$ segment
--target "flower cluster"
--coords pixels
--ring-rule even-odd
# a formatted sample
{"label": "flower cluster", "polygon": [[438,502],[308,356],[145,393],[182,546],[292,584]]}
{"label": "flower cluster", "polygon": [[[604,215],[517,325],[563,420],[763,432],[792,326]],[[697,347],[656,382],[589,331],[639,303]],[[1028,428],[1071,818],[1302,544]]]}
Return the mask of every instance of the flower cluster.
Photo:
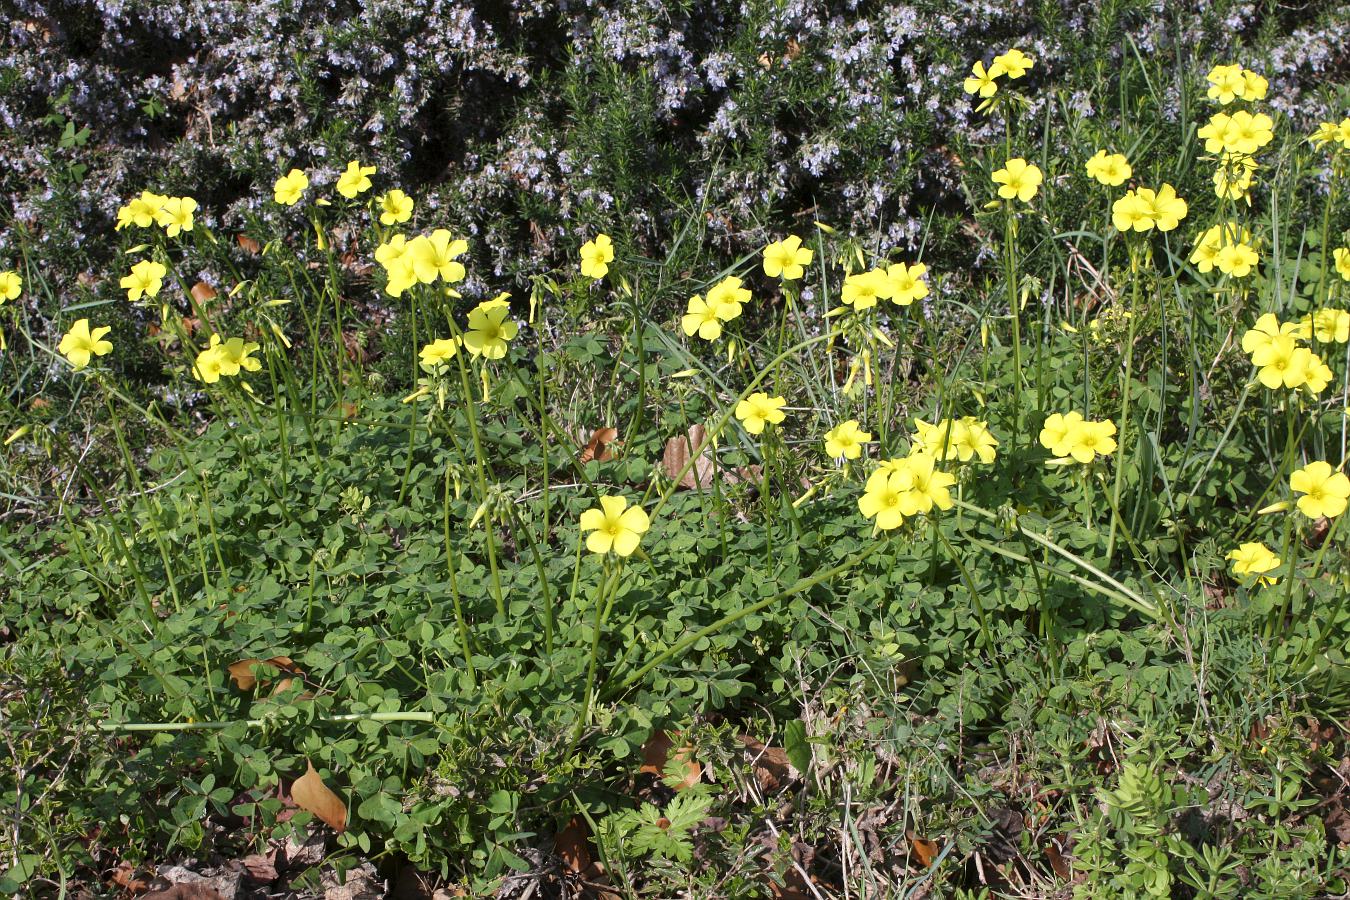
{"label": "flower cluster", "polygon": [[387,278],[385,290],[390,296],[398,297],[416,284],[432,284],[439,278],[448,286],[462,281],[466,274],[464,265],[457,259],[468,250],[467,241],[453,238],[447,229],[436,229],[429,235],[418,235],[409,241],[405,235],[397,234],[390,237],[375,250],[375,259],[384,268]]}
{"label": "flower cluster", "polygon": [[1024,76],[1034,66],[1034,59],[1019,49],[1014,48],[995,57],[987,68],[982,61],[977,60],[972,66],[971,75],[964,80],[963,89],[967,94],[978,95],[983,101],[976,111],[984,110],[998,91],[998,78],[1005,75],[1012,81]]}
{"label": "flower cluster", "polygon": [[940,510],[950,509],[953,505],[949,488],[956,483],[955,477],[936,468],[937,459],[930,453],[919,451],[906,456],[887,460],[870,476],[858,501],[859,510],[866,518],[875,519],[875,528],[883,531],[895,529],[904,523],[905,518],[929,512],[935,507]]}
{"label": "flower cluster", "polygon": [[214,384],[224,377],[233,378],[245,371],[254,372],[261,370],[261,361],[252,355],[261,348],[257,342],[247,342],[241,338],[231,338],[223,341],[219,334],[212,334],[208,346],[197,354],[192,370],[194,377],[207,384]]}
{"label": "flower cluster", "polygon": [[927,268],[923,263],[906,264],[902,262],[846,276],[841,290],[840,301],[856,310],[860,311],[876,306],[879,300],[888,300],[899,306],[909,306],[916,300],[926,298],[930,291],[926,280]]}
{"label": "flower cluster", "polygon": [[1144,187],[1128,190],[1125,195],[1115,201],[1112,208],[1112,221],[1115,228],[1122,232],[1145,232],[1156,228],[1160,233],[1174,230],[1188,213],[1187,202],[1178,196],[1172,185],[1165,183],[1157,191]]}
{"label": "flower cluster", "polygon": [[1213,226],[1198,237],[1193,251],[1189,259],[1201,273],[1208,273],[1217,267],[1222,273],[1235,278],[1244,278],[1250,275],[1259,261],[1259,257],[1251,243],[1252,238],[1249,230],[1232,221]]}
{"label": "flower cluster", "polygon": [[156,225],[164,228],[167,237],[176,237],[182,232],[192,232],[194,225],[194,212],[197,208],[197,201],[189,196],[178,197],[161,195],[144,190],[138,197],[134,198],[118,209],[115,229],[120,230],[131,226],[146,228]]}
{"label": "flower cluster", "polygon": [[968,462],[976,458],[982,463],[989,464],[995,460],[999,443],[990,430],[987,423],[972,416],[965,416],[958,419],[942,419],[932,424],[919,419],[914,420],[916,431],[911,437],[912,447],[916,450],[928,453],[941,460],[956,460]]}
{"label": "flower cluster", "polygon": [[[1308,348],[1299,345],[1299,340],[1308,340],[1316,327],[1317,315],[1312,316],[1305,322],[1280,322],[1273,313],[1265,313],[1259,317],[1253,327],[1243,335],[1241,346],[1258,370],[1257,378],[1268,390],[1304,388],[1314,395],[1321,393],[1332,380],[1332,372],[1319,355]],[[1335,339],[1341,331],[1337,310],[1325,310],[1318,331]],[[1350,323],[1346,324],[1347,337],[1350,337]]]}

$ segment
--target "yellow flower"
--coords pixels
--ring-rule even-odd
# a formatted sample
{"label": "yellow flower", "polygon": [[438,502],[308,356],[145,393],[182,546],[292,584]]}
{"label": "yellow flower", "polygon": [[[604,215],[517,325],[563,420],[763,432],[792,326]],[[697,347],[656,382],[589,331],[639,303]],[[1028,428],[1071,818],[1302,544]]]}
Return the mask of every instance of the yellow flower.
{"label": "yellow flower", "polygon": [[902,511],[905,496],[913,486],[913,478],[908,469],[880,469],[871,475],[866,483],[863,494],[858,501],[859,510],[865,518],[875,518],[875,527],[879,530],[891,530],[902,525],[905,517]]}
{"label": "yellow flower", "polygon": [[466,268],[456,259],[468,250],[467,241],[453,238],[447,229],[437,229],[429,236],[421,235],[408,242],[405,252],[410,259],[416,279],[422,283],[432,283],[440,276],[448,285],[463,280]]}
{"label": "yellow flower", "polygon": [[1350,149],[1350,116],[1341,120],[1338,124],[1336,130],[1336,141],[1340,144],[1342,148]]}
{"label": "yellow flower", "polygon": [[393,236],[380,245],[375,252],[375,259],[385,270],[387,276],[386,293],[395,297],[401,296],[403,292],[418,282],[413,259],[408,252],[409,243],[404,235],[399,234]]}
{"label": "yellow flower", "polygon": [[872,440],[871,433],[862,431],[858,421],[851,419],[839,424],[825,434],[824,440],[826,455],[834,459],[842,456],[847,459],[858,459],[861,455],[864,445]]}
{"label": "yellow flower", "polygon": [[1305,516],[1315,519],[1320,517],[1335,518],[1345,511],[1350,493],[1350,479],[1342,472],[1335,470],[1326,461],[1314,461],[1291,474],[1290,487],[1293,492],[1304,494],[1297,500],[1297,507]]}
{"label": "yellow flower", "polygon": [[1002,73],[1006,73],[1010,79],[1019,79],[1034,65],[1034,59],[1015,48],[993,58],[991,70],[996,69]]}
{"label": "yellow flower", "polygon": [[336,191],[347,199],[354,199],[360,194],[370,189],[372,185],[370,176],[376,172],[376,166],[362,166],[358,161],[354,160],[349,162],[347,168],[339,177],[336,183]]}
{"label": "yellow flower", "polygon": [[1217,65],[1207,74],[1207,79],[1210,84],[1207,94],[1210,100],[1215,100],[1222,105],[1227,105],[1246,94],[1246,82],[1243,75],[1243,67],[1236,65]]}
{"label": "yellow flower", "polygon": [[1350,281],[1350,248],[1337,248],[1333,252],[1334,267],[1338,274],[1346,281]]}
{"label": "yellow flower", "polygon": [[167,197],[156,214],[156,222],[165,229],[168,237],[174,237],[185,231],[192,231],[194,222],[193,211],[198,207],[195,199],[188,197]]}
{"label": "yellow flower", "polygon": [[581,265],[581,274],[592,279],[601,279],[608,273],[608,264],[614,260],[614,251],[612,241],[607,235],[600,233],[592,240],[585,243],[580,249]]}
{"label": "yellow flower", "polygon": [[468,318],[468,328],[463,337],[463,345],[475,356],[482,356],[486,359],[499,359],[505,356],[507,351],[507,343],[517,335],[519,328],[516,322],[506,318],[510,310],[504,305],[496,305],[488,308],[478,307],[471,311]]}
{"label": "yellow flower", "polygon": [[1089,463],[1098,455],[1107,455],[1115,451],[1117,444],[1114,438],[1116,427],[1111,420],[1102,421],[1082,421],[1073,428],[1068,436],[1069,446],[1068,455],[1078,462],[1085,464]]}
{"label": "yellow flower", "polygon": [[1262,542],[1245,542],[1235,549],[1229,551],[1226,558],[1233,562],[1232,570],[1238,576],[1253,575],[1258,576],[1258,581],[1268,584],[1274,583],[1275,578],[1264,576],[1281,565],[1281,559]]}
{"label": "yellow flower", "polygon": [[591,553],[604,554],[612,552],[621,557],[628,557],[638,548],[642,535],[650,529],[650,518],[640,505],[628,506],[628,500],[621,496],[601,496],[599,507],[584,510],[580,519],[580,529],[590,532],[586,540],[586,547]]}
{"label": "yellow flower", "polygon": [[696,332],[699,337],[707,341],[714,341],[722,335],[722,323],[718,315],[719,307],[708,303],[699,295],[694,295],[688,302],[688,310],[681,320],[681,326],[686,336],[693,336]]}
{"label": "yellow flower", "polygon": [[768,244],[763,251],[763,271],[770,278],[780,277],[784,280],[796,280],[803,276],[805,266],[810,264],[813,258],[813,252],[810,248],[802,247],[802,240],[793,234],[783,240]]}
{"label": "yellow flower", "polygon": [[[241,338],[230,338],[219,344],[221,374],[232,377],[238,375],[241,370],[255,372],[260,370],[262,362],[250,355],[260,349],[260,345],[255,342],[246,342]],[[219,335],[213,335],[212,342],[214,344],[219,341]]]}
{"label": "yellow flower", "polygon": [[274,185],[274,199],[277,204],[292,206],[298,202],[309,185],[309,179],[303,171],[297,168],[292,168],[287,174],[278,178]]}
{"label": "yellow flower", "polygon": [[151,298],[155,297],[161,289],[163,277],[166,273],[166,267],[156,261],[144,260],[132,266],[131,272],[120,280],[120,287],[128,290],[128,301],[136,301],[143,296]]}
{"label": "yellow flower", "polygon": [[1310,316],[1305,316],[1301,324],[1307,326],[1320,343],[1344,343],[1350,340],[1350,312],[1336,308],[1326,308],[1317,311]]}
{"label": "yellow flower", "polygon": [[1139,232],[1150,230],[1153,226],[1151,199],[1140,195],[1146,188],[1141,188],[1138,193],[1132,189],[1113,203],[1112,212],[1112,224],[1118,231],[1125,232],[1132,230]]}
{"label": "yellow flower", "polygon": [[393,189],[377,198],[377,204],[381,211],[379,218],[381,223],[387,226],[404,223],[410,220],[414,207],[414,201],[400,189]]}
{"label": "yellow flower", "polygon": [[1289,335],[1296,338],[1301,330],[1299,323],[1288,322],[1281,324],[1273,313],[1265,313],[1259,317],[1253,327],[1244,334],[1241,343],[1242,350],[1249,354],[1255,354],[1259,349],[1269,346],[1279,335]]}
{"label": "yellow flower", "polygon": [[207,384],[213,384],[218,382],[222,376],[225,362],[219,342],[219,335],[215,335],[209,347],[199,352],[194,362],[192,373],[197,379]]}
{"label": "yellow flower", "polygon": [[1129,191],[1113,204],[1113,225],[1121,232],[1132,230],[1141,232],[1156,228],[1160,231],[1169,231],[1175,229],[1188,212],[1187,202],[1177,196],[1175,190],[1170,184],[1165,183],[1158,191],[1143,187]]}
{"label": "yellow flower", "polygon": [[1042,172],[1037,166],[1029,164],[1022,158],[1012,158],[1005,163],[1005,167],[994,172],[991,179],[998,185],[998,197],[1005,199],[1019,199],[1023,202],[1028,202],[1035,197],[1043,180]]}
{"label": "yellow flower", "polygon": [[751,435],[760,435],[768,424],[778,424],[784,421],[786,416],[782,409],[786,401],[782,396],[770,397],[762,392],[756,392],[738,403],[733,413]]}
{"label": "yellow flower", "polygon": [[419,353],[421,367],[426,371],[430,372],[444,365],[458,353],[459,342],[458,338],[445,338],[435,340],[425,345]]}
{"label": "yellow flower", "polygon": [[930,512],[934,506],[943,510],[950,509],[953,504],[948,488],[956,482],[955,476],[936,469],[936,458],[929,453],[917,452],[905,458],[904,465],[909,474],[910,488],[901,498],[901,511],[907,516]]}
{"label": "yellow flower", "polygon": [[750,302],[752,292],[742,287],[741,279],[734,276],[728,276],[710,289],[707,293],[706,302],[716,310],[717,317],[726,322],[739,316],[742,311],[742,304]]}
{"label": "yellow flower", "polygon": [[908,265],[902,262],[888,266],[886,276],[889,282],[889,299],[898,305],[909,306],[913,301],[927,297],[929,293],[928,283],[922,279],[927,270],[923,263]]}
{"label": "yellow flower", "polygon": [[1054,413],[1046,418],[1039,436],[1039,442],[1055,457],[1067,457],[1075,443],[1075,433],[1084,423],[1083,416],[1074,410],[1064,414]]}
{"label": "yellow flower", "polygon": [[1268,87],[1268,80],[1254,71],[1244,69],[1242,73],[1244,81],[1244,89],[1239,96],[1243,99],[1249,101],[1258,101],[1266,98]]}
{"label": "yellow flower", "polygon": [[1107,186],[1118,186],[1122,184],[1132,176],[1132,168],[1124,154],[1108,154],[1106,150],[1099,150],[1085,164],[1086,174],[1100,183]]}
{"label": "yellow flower", "polygon": [[[1151,216],[1157,229],[1163,232],[1175,229],[1179,223],[1187,214],[1188,208],[1185,201],[1177,196],[1174,188],[1166,182],[1151,198],[1152,211]],[[1140,194],[1143,195],[1147,189],[1141,189]]]}
{"label": "yellow flower", "polygon": [[1239,228],[1237,223],[1230,221],[1212,227],[1201,234],[1189,259],[1191,263],[1196,265],[1200,273],[1208,273],[1214,268],[1218,255],[1225,245],[1237,240],[1244,243],[1250,240],[1250,232],[1244,228]]}
{"label": "yellow flower", "polygon": [[1319,355],[1306,348],[1299,348],[1294,357],[1294,363],[1301,371],[1301,381],[1299,385],[1315,396],[1324,391],[1333,378],[1333,373]]}
{"label": "yellow flower", "polygon": [[1251,246],[1245,243],[1228,243],[1221,248],[1215,258],[1215,264],[1223,273],[1235,278],[1240,278],[1248,276],[1259,261],[1259,256]]}
{"label": "yellow flower", "polygon": [[1253,114],[1242,109],[1230,115],[1216,112],[1205,126],[1198,130],[1197,135],[1205,140],[1205,148],[1208,153],[1232,152],[1248,155],[1254,154],[1273,139],[1273,120],[1264,113]]}
{"label": "yellow flower", "polygon": [[1266,387],[1273,390],[1281,387],[1296,388],[1304,382],[1306,375],[1306,360],[1300,358],[1300,349],[1304,355],[1309,352],[1306,348],[1298,348],[1294,335],[1286,333],[1282,333],[1271,338],[1251,352],[1251,361],[1258,369],[1258,380]]}
{"label": "yellow flower", "polygon": [[69,331],[63,336],[58,346],[58,351],[66,357],[74,369],[79,370],[86,367],[93,356],[102,356],[112,352],[113,344],[104,338],[111,330],[110,326],[96,327],[91,331],[88,318],[77,320]]}
{"label": "yellow flower", "polygon": [[994,63],[987,71],[983,63],[977,60],[972,67],[972,75],[964,79],[963,88],[967,94],[977,94],[982,98],[991,98],[997,91],[997,84],[995,79],[1000,75],[1005,73],[998,63]]}
{"label": "yellow flower", "polygon": [[978,456],[981,463],[989,464],[995,461],[998,442],[989,430],[987,423],[966,415],[952,424],[951,448],[961,462],[967,462]]}
{"label": "yellow flower", "polygon": [[18,298],[22,290],[22,278],[14,270],[0,272],[0,304]]}
{"label": "yellow flower", "polygon": [[847,276],[842,287],[841,301],[859,311],[876,306],[878,299],[889,296],[892,288],[886,271],[874,269],[868,271]]}
{"label": "yellow flower", "polygon": [[1338,127],[1336,123],[1328,122],[1322,122],[1308,139],[1316,147],[1320,148],[1329,143],[1336,141],[1338,136]]}

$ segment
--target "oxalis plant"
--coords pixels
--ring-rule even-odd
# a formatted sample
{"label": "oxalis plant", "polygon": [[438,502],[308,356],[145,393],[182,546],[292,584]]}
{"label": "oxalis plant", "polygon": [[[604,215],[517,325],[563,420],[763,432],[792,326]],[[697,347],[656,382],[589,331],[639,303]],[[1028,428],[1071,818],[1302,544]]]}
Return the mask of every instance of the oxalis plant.
{"label": "oxalis plant", "polygon": [[[529,862],[520,854],[542,822],[581,813],[603,817],[605,845],[687,862],[704,795],[682,799],[677,834],[607,791],[575,789],[569,780],[635,755],[654,734],[733,707],[736,697],[784,690],[814,617],[887,635],[889,665],[923,663],[933,681],[977,661],[1004,692],[1016,652],[1037,653],[1057,676],[1069,641],[1105,623],[1129,623],[1187,654],[1218,546],[1231,564],[1230,592],[1274,660],[1301,679],[1328,678],[1342,665],[1342,519],[1350,494],[1344,459],[1350,314],[1338,306],[1350,281],[1350,250],[1331,247],[1350,125],[1329,123],[1276,154],[1264,78],[1239,66],[1209,72],[1206,115],[1182,155],[1135,174],[1124,142],[1071,167],[1043,153],[1017,86],[1037,61],[1016,48],[976,64],[964,87],[1004,133],[966,184],[1002,283],[966,291],[921,252],[878,253],[819,223],[717,270],[684,277],[603,233],[580,244],[578,268],[534,275],[526,296],[463,297],[469,244],[357,159],[328,188],[280,160],[272,200],[291,215],[289,231],[246,235],[249,261],[238,265],[193,198],[145,191],[119,210],[126,301],[136,314],[115,328],[94,309],[75,309],[51,343],[20,312],[24,291],[44,278],[36,254],[0,277],[7,340],[60,366],[105,443],[105,468],[11,399],[8,450],[68,476],[33,560],[6,555],[27,627],[57,619],[61,664],[87,680],[98,731],[142,741],[147,764],[192,760],[190,778],[169,788],[173,842],[200,847],[207,811],[276,824],[287,799],[330,826],[348,851],[403,853],[420,864],[476,873],[478,888]],[[1129,856],[1128,882],[1160,895],[1181,874],[1135,838],[1163,834],[1171,788],[1132,762],[1109,796],[1097,844]],[[1320,215],[1320,275],[1303,312],[1282,270],[1291,222],[1252,212],[1264,189],[1289,197],[1325,171],[1333,175]],[[349,281],[355,268],[396,308],[408,339],[395,361],[411,387],[391,397],[364,366]],[[1096,269],[1096,315],[1082,304],[1059,318],[1032,269],[1046,245]],[[148,344],[172,390],[148,397],[118,373],[118,354]],[[1235,377],[1233,404],[1217,419],[1199,408],[1202,353]],[[1185,877],[1216,889],[1229,879],[1222,860],[1194,857]],[[1059,223],[1064,184],[1089,197],[1086,223]],[[1213,171],[1211,194],[1185,196],[1172,182],[1198,165]],[[589,330],[560,336],[555,310],[591,307]],[[195,279],[204,259],[225,267],[228,290]],[[603,417],[589,436],[574,428],[576,407]]]}

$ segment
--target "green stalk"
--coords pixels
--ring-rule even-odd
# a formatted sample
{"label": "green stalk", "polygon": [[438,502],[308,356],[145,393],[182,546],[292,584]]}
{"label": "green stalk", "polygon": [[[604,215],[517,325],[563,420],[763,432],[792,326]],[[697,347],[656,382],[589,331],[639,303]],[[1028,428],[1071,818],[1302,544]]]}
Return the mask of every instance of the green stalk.
{"label": "green stalk", "polygon": [[453,607],[460,639],[461,649],[469,678],[471,687],[476,687],[476,675],[469,643],[468,631],[457,581],[457,567],[455,561],[455,550],[451,539],[450,520],[450,472],[447,466],[443,503],[443,540],[445,547],[447,568],[451,589]]}
{"label": "green stalk", "polygon": [[588,723],[593,703],[592,694],[595,680],[600,636],[616,595],[623,564],[620,559],[611,572],[609,558],[606,556],[603,569],[594,600],[595,608],[592,637],[583,696],[584,700],[582,714],[578,719],[572,740],[573,747],[579,741]]}
{"label": "green stalk", "polygon": [[[1119,509],[1119,499],[1123,484],[1123,475],[1129,450],[1128,442],[1132,368],[1132,362],[1135,340],[1135,333],[1140,291],[1140,284],[1137,246],[1131,242],[1130,247],[1131,269],[1131,304],[1128,313],[1128,323],[1124,363],[1121,378],[1122,391],[1117,462],[1111,497],[1112,510]],[[1120,518],[1117,513],[1112,519],[1108,535],[1108,541],[1105,555],[1108,565],[1113,556],[1118,522]]]}

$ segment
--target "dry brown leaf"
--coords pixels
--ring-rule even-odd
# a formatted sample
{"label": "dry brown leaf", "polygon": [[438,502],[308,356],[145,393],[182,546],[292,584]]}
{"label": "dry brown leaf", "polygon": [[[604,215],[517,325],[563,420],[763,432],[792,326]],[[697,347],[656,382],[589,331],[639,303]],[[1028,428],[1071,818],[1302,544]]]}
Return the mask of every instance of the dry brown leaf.
{"label": "dry brown leaf", "polygon": [[262,245],[256,240],[242,233],[238,233],[235,237],[240,248],[253,255],[259,255],[262,251]]}
{"label": "dry brown leaf", "polygon": [[[672,736],[664,730],[656,730],[642,747],[643,763],[638,771],[654,775],[657,779],[663,777],[674,743]],[[675,790],[682,790],[700,782],[702,777],[702,765],[692,758],[693,748],[687,744],[674,751],[675,759],[683,765],[685,776],[681,781],[673,786]]]}
{"label": "dry brown leaf", "polygon": [[141,894],[147,891],[149,886],[147,880],[138,874],[134,865],[130,862],[123,861],[111,872],[110,881],[114,884],[132,894]]}
{"label": "dry brown leaf", "polygon": [[919,862],[923,868],[929,868],[938,855],[941,846],[935,842],[917,836],[910,830],[907,834],[907,838],[911,853]]}
{"label": "dry brown leaf", "polygon": [[293,783],[291,789],[291,797],[298,807],[311,813],[334,829],[339,834],[345,831],[347,814],[347,808],[338,796],[327,786],[307,759],[307,772]]}
{"label": "dry brown leaf", "polygon": [[[706,438],[706,428],[701,424],[696,424],[690,427],[686,435],[672,438],[667,441],[663,452],[662,471],[665,476],[672,479],[680,477],[679,487],[687,489],[700,489],[712,486],[714,465],[709,446],[705,446]],[[697,460],[681,475],[695,449],[702,448]]]}
{"label": "dry brown leaf", "polygon": [[616,441],[618,437],[618,430],[612,427],[605,427],[595,431],[582,450],[579,459],[580,463],[585,464],[593,459],[602,462],[607,461],[613,458],[612,454],[609,452],[608,445]]}
{"label": "dry brown leaf", "polygon": [[749,753],[755,776],[761,790],[767,793],[777,792],[784,785],[790,781],[790,763],[784,748],[769,747],[748,735],[740,735],[738,739]]}
{"label": "dry brown leaf", "polygon": [[579,816],[574,816],[565,827],[555,835],[555,852],[563,861],[569,871],[580,874],[585,873],[591,868],[593,862],[589,849],[589,834],[585,821]]}
{"label": "dry brown leaf", "polygon": [[1061,847],[1062,839],[1053,836],[1044,847],[1044,853],[1052,869],[1059,878],[1066,880],[1072,880],[1072,871],[1066,860]]}
{"label": "dry brown leaf", "polygon": [[242,659],[229,665],[228,669],[231,678],[239,689],[246,691],[253,689],[259,680],[253,672],[254,667],[264,663],[291,675],[298,676],[303,674],[289,657],[279,656],[266,660],[262,660],[255,658]]}
{"label": "dry brown leaf", "polygon": [[200,303],[206,303],[218,296],[218,294],[214,287],[204,281],[199,281],[192,287],[191,292],[192,296]]}
{"label": "dry brown leaf", "polygon": [[51,401],[41,397],[34,397],[30,404],[30,409],[35,410],[51,408]]}

